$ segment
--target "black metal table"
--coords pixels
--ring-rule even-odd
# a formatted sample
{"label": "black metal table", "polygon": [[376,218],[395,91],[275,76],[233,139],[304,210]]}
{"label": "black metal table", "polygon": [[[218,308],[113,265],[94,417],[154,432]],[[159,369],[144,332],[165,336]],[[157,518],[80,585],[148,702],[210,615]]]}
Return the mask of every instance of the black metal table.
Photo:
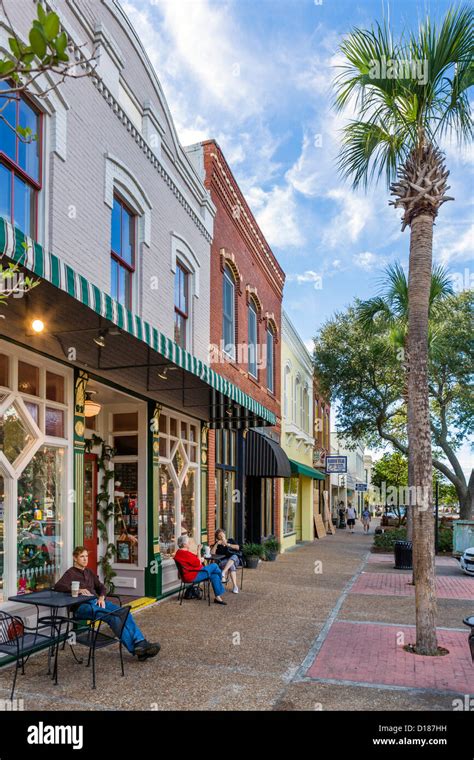
{"label": "black metal table", "polygon": [[[46,589],[41,591],[17,595],[9,597],[9,601],[24,604],[29,604],[37,607],[37,630],[40,623],[50,622],[52,630],[56,630],[58,622],[60,622],[57,644],[58,649],[61,642],[61,624],[63,620],[69,622],[69,613],[72,607],[76,606],[86,601],[89,597],[80,596],[74,597],[70,594],[49,589]],[[40,617],[39,611],[39,607],[45,607],[51,609],[52,613],[50,617]],[[50,648],[48,654],[48,674],[50,674],[51,668],[51,658],[54,653]],[[68,613],[67,618],[60,615],[59,610],[66,609]],[[57,680],[57,656],[55,659],[56,666],[52,676]],[[74,651],[71,646],[74,658],[79,662]]]}

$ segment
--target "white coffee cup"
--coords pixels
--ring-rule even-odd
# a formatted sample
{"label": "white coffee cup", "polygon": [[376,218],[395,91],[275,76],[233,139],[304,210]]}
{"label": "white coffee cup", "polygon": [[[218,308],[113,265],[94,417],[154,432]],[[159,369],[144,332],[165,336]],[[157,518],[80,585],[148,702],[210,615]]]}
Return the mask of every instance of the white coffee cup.
{"label": "white coffee cup", "polygon": [[74,597],[78,597],[79,593],[80,583],[79,581],[72,581],[71,584],[71,596]]}

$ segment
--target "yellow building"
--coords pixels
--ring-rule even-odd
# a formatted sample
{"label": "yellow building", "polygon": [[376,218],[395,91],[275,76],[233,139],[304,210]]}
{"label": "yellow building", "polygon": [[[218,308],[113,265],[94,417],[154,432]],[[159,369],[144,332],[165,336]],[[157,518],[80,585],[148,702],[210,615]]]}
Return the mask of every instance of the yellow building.
{"label": "yellow building", "polygon": [[324,476],[312,467],[314,442],[313,433],[313,370],[311,356],[285,312],[282,314],[282,352],[281,356],[282,378],[282,420],[281,445],[290,460],[292,477],[283,479],[281,522],[282,552],[300,541],[314,540],[314,521],[313,512],[315,480],[324,480]]}

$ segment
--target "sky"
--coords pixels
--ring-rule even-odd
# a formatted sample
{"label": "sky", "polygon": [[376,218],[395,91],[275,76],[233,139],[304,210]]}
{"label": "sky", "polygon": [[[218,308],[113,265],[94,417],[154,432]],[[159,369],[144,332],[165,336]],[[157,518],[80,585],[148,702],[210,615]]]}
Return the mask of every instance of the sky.
{"label": "sky", "polygon": [[[122,5],[135,26],[161,82],[182,145],[212,138],[217,140],[267,240],[286,274],[284,308],[309,349],[312,345],[312,338],[327,319],[350,303],[354,297],[367,298],[377,293],[384,267],[390,262],[408,263],[409,231],[401,232],[400,213],[388,205],[389,194],[383,185],[356,192],[337,175],[336,163],[341,129],[352,114],[336,114],[332,106],[332,82],[342,59],[338,48],[344,35],[353,27],[367,27],[388,17],[395,32],[414,28],[428,10],[432,20],[441,18],[451,4],[448,0],[363,0],[139,0],[122,0]],[[446,140],[443,144],[450,173],[450,192],[456,199],[442,206],[434,232],[434,260],[447,266],[459,287],[474,287],[474,227],[472,211],[474,153]]]}

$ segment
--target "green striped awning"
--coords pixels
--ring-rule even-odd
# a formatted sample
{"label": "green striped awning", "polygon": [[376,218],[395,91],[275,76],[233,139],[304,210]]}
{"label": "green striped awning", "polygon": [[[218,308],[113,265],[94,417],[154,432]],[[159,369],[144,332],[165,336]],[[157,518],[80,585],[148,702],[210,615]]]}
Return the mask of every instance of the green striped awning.
{"label": "green striped awning", "polygon": [[326,475],[315,469],[311,467],[295,461],[289,459],[292,473],[306,477],[309,477],[313,479],[325,480]]}
{"label": "green striped awning", "polygon": [[195,376],[215,390],[251,412],[267,424],[272,425],[276,424],[276,417],[272,412],[236,386],[213,370],[206,364],[181,347],[150,324],[129,310],[80,274],[54,254],[45,251],[41,245],[26,236],[0,216],[0,258],[5,256],[29,270],[35,275],[44,279],[116,325],[123,331],[132,335],[176,365]]}

